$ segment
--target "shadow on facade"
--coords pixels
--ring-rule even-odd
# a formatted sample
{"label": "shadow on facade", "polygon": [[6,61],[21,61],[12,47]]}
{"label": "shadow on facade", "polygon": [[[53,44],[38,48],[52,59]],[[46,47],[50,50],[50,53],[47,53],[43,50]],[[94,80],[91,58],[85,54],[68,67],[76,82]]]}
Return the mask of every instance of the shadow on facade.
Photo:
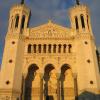
{"label": "shadow on facade", "polygon": [[[29,67],[28,72],[28,73],[25,80],[25,85],[24,96],[24,100],[32,100],[31,93],[32,95],[32,81],[34,81],[35,75],[37,70],[39,69],[37,65],[35,64],[33,64]],[[48,85],[50,77],[50,75],[51,71],[55,68],[54,67],[52,64],[48,64],[45,68],[44,77],[45,84],[44,85],[44,94],[45,100],[54,100],[54,99],[53,95],[49,95],[48,91],[49,93],[49,90]],[[87,91],[86,91],[82,93],[77,97],[76,96],[75,100],[100,100],[100,95],[97,95]],[[59,82],[60,80],[61,82],[61,93],[60,97],[61,95],[61,100],[65,100],[64,95],[65,94],[64,91],[64,86],[65,76],[65,72],[69,69],[71,68],[67,65],[63,65],[61,68],[61,74]]]}
{"label": "shadow on facade", "polygon": [[34,80],[35,76],[36,70],[38,70],[38,68],[36,64],[33,64],[29,67],[27,76],[25,80],[25,91],[24,100],[32,100],[31,96],[32,90],[32,81]]}
{"label": "shadow on facade", "polygon": [[51,64],[49,64],[45,67],[44,79],[45,83],[44,86],[44,94],[45,100],[54,100],[53,96],[51,95],[49,95],[48,91],[49,93],[48,84],[50,77],[50,73],[54,68],[55,67]]}
{"label": "shadow on facade", "polygon": [[64,86],[65,76],[65,72],[69,69],[70,69],[69,65],[65,64],[61,67],[61,74],[60,78],[61,84],[61,96],[62,100],[65,100],[64,96],[65,98],[64,93]]}
{"label": "shadow on facade", "polygon": [[93,93],[86,91],[84,92],[78,96],[79,97],[75,99],[77,100],[100,100],[100,95],[97,95]]}

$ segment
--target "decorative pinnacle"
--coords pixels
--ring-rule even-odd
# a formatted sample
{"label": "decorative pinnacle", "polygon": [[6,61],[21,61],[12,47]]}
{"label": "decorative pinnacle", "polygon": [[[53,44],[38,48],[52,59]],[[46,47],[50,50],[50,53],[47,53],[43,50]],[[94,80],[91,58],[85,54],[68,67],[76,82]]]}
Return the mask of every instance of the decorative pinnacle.
{"label": "decorative pinnacle", "polygon": [[76,4],[79,5],[80,5],[80,1],[78,0],[76,0]]}
{"label": "decorative pinnacle", "polygon": [[21,0],[21,4],[24,4],[24,0]]}
{"label": "decorative pinnacle", "polygon": [[49,19],[48,22],[51,23],[52,23],[52,20]]}

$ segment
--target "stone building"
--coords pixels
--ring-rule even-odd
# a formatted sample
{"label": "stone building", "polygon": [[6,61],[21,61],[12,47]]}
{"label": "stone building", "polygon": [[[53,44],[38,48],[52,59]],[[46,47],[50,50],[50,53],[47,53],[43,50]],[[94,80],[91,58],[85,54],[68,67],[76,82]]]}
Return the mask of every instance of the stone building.
{"label": "stone building", "polygon": [[100,78],[97,60],[96,53],[96,45],[95,47],[94,37],[91,26],[90,15],[88,7],[86,5],[80,4],[78,0],[77,0],[75,6],[69,9],[69,15],[71,26],[70,28],[64,27],[56,24],[51,21],[47,22],[46,24],[31,28],[28,27],[29,22],[31,13],[30,9],[25,5],[23,1],[19,4],[14,5],[10,10],[9,23],[8,27],[8,31],[5,38],[5,44],[2,62],[0,76],[0,100],[74,100],[79,96],[86,91],[95,94],[99,94],[100,92]]}

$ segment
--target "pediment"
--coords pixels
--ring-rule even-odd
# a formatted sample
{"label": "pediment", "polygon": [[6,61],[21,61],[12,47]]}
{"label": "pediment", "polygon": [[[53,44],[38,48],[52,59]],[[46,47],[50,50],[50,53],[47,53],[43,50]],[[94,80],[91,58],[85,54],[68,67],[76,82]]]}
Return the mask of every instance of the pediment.
{"label": "pediment", "polygon": [[49,22],[43,25],[33,28],[30,29],[29,35],[30,37],[39,38],[61,38],[72,37],[74,34],[73,35],[74,31],[72,29],[58,25],[50,21]]}

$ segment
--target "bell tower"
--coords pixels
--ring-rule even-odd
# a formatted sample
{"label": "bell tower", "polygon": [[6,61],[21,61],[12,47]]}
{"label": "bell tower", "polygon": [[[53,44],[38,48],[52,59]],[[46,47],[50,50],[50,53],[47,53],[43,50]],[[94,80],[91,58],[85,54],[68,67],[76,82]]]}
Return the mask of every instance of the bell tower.
{"label": "bell tower", "polygon": [[71,27],[77,31],[77,32],[82,33],[92,33],[91,25],[90,18],[89,10],[87,6],[82,4],[81,5],[79,0],[76,0],[76,5],[72,8],[69,10],[71,25]]}
{"label": "bell tower", "polygon": [[100,80],[99,82],[100,78],[99,69],[97,61],[96,52],[96,47],[94,39],[94,36],[92,31],[90,19],[90,15],[88,7],[86,5],[80,4],[80,1],[78,0],[76,0],[76,2],[75,6],[69,9],[70,19],[71,24],[71,28],[76,31],[75,33],[75,37],[76,41],[74,45],[75,45],[75,51],[77,55],[76,56],[76,62],[77,60],[76,64],[77,68],[76,71],[77,79],[77,83],[79,83],[78,86],[78,96],[81,96],[79,95],[84,94],[85,91],[87,91],[91,93],[98,94],[100,93]]}
{"label": "bell tower", "polygon": [[24,3],[24,0],[22,0],[20,4],[16,5],[13,6],[10,11],[10,16],[9,21],[8,32],[11,33],[20,33],[21,34],[23,30],[27,28],[29,23],[30,13],[30,9],[27,7],[26,6]]}
{"label": "bell tower", "polygon": [[24,0],[22,0],[20,4],[17,4],[13,6],[10,10],[10,15],[9,20],[8,31],[6,35],[5,41],[5,45],[3,55],[1,68],[0,79],[0,100],[20,100],[21,94],[22,75],[22,69],[23,59],[24,43],[22,39],[23,35],[24,36],[23,32],[25,28],[27,31],[30,15],[30,9],[24,4]]}

